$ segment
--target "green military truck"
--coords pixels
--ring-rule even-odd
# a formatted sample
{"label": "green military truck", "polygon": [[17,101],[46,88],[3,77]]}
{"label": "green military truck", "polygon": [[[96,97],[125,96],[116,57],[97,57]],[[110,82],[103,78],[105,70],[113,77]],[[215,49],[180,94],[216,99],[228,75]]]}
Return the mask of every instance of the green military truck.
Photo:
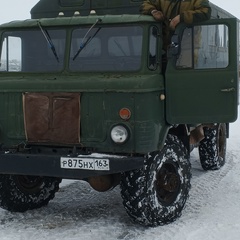
{"label": "green military truck", "polygon": [[0,26],[0,51],[1,55],[0,78],[0,206],[10,211],[24,211],[41,207],[47,204],[54,196],[62,179],[74,179],[87,181],[97,191],[106,191],[120,184],[124,207],[132,219],[145,226],[154,226],[170,223],[180,216],[189,195],[191,174],[190,151],[198,146],[201,165],[206,170],[216,170],[225,164],[226,142],[229,131],[229,123],[236,121],[238,104],[238,20],[226,12],[212,4],[212,20],[193,26],[179,25],[172,38],[172,43],[168,53],[168,62],[166,72],[162,71],[162,24],[149,16],[139,14],[140,0],[105,1],[101,0],[41,0],[31,9],[31,19],[23,21],[14,21]]}

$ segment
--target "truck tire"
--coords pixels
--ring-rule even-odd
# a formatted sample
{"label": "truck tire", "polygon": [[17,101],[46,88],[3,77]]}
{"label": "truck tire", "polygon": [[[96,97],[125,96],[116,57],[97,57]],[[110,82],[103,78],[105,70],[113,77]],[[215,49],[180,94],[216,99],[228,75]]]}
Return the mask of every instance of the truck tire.
{"label": "truck tire", "polygon": [[169,134],[163,149],[159,152],[151,153],[145,161],[144,167],[142,169],[126,172],[122,174],[121,189],[121,193],[123,200],[123,204],[129,216],[135,221],[146,226],[156,226],[171,223],[180,216],[189,195],[191,174],[191,166],[189,160],[189,155],[183,143],[175,136]]}
{"label": "truck tire", "polygon": [[199,154],[201,165],[204,170],[217,170],[221,168],[225,163],[226,151],[226,124],[224,123],[220,123],[211,128],[207,127],[204,128],[204,132],[205,138],[200,142],[199,149]]}
{"label": "truck tire", "polygon": [[33,209],[39,208],[45,205],[47,205],[50,200],[54,198],[56,192],[59,188],[60,179],[48,177],[27,176],[13,175],[0,175],[0,207],[7,210],[14,212],[22,212]]}

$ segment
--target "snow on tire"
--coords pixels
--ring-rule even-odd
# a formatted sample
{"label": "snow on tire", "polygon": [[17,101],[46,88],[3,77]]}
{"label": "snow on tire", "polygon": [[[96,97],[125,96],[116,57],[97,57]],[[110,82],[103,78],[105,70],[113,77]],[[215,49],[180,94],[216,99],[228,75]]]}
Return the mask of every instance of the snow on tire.
{"label": "snow on tire", "polygon": [[47,205],[50,200],[54,198],[56,192],[59,188],[60,179],[48,177],[27,176],[13,175],[6,175],[2,174],[0,177],[0,207],[7,210],[15,212],[23,212],[32,209],[39,208],[45,205]]}
{"label": "snow on tire", "polygon": [[189,155],[184,145],[176,136],[168,135],[164,148],[159,152],[151,153],[145,161],[145,165],[142,169],[126,172],[122,174],[121,188],[121,192],[123,200],[123,204],[130,217],[140,224],[147,226],[156,226],[166,224],[172,222],[180,216],[189,195],[191,174],[191,166],[189,160]]}
{"label": "snow on tire", "polygon": [[220,123],[211,128],[207,127],[204,128],[204,132],[205,138],[200,142],[199,149],[199,155],[201,164],[203,169],[206,170],[217,170],[221,168],[225,163],[226,151],[226,124],[224,123]]}

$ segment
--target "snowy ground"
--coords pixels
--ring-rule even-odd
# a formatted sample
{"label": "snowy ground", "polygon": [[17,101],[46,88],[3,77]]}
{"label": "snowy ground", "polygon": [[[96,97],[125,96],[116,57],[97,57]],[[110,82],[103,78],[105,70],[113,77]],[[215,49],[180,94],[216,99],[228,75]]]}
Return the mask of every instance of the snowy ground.
{"label": "snowy ground", "polygon": [[99,193],[91,189],[86,183],[78,181],[64,181],[59,191],[47,207],[22,213],[11,213],[0,209],[0,240],[7,240],[106,240],[192,240],[232,240],[239,239],[240,233],[240,165],[239,161],[240,153],[240,134],[238,131],[240,127],[240,119],[238,121],[231,125],[230,139],[228,139],[227,162],[221,170],[210,172],[204,172],[200,166],[197,151],[193,152],[191,157],[192,167],[192,187],[190,192],[190,196],[182,215],[178,220],[171,224],[154,228],[145,228],[132,223],[125,211],[122,205],[119,188],[117,187],[112,191],[105,193]]}

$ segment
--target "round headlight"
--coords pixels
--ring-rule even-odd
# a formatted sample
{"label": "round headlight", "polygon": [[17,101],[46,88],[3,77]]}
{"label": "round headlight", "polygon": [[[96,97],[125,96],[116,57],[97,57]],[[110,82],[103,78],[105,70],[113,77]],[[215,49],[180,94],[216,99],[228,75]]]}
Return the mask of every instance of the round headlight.
{"label": "round headlight", "polygon": [[123,126],[122,125],[118,125],[118,126],[113,127],[111,131],[111,136],[112,140],[116,143],[124,143],[128,138],[128,133],[127,129]]}

